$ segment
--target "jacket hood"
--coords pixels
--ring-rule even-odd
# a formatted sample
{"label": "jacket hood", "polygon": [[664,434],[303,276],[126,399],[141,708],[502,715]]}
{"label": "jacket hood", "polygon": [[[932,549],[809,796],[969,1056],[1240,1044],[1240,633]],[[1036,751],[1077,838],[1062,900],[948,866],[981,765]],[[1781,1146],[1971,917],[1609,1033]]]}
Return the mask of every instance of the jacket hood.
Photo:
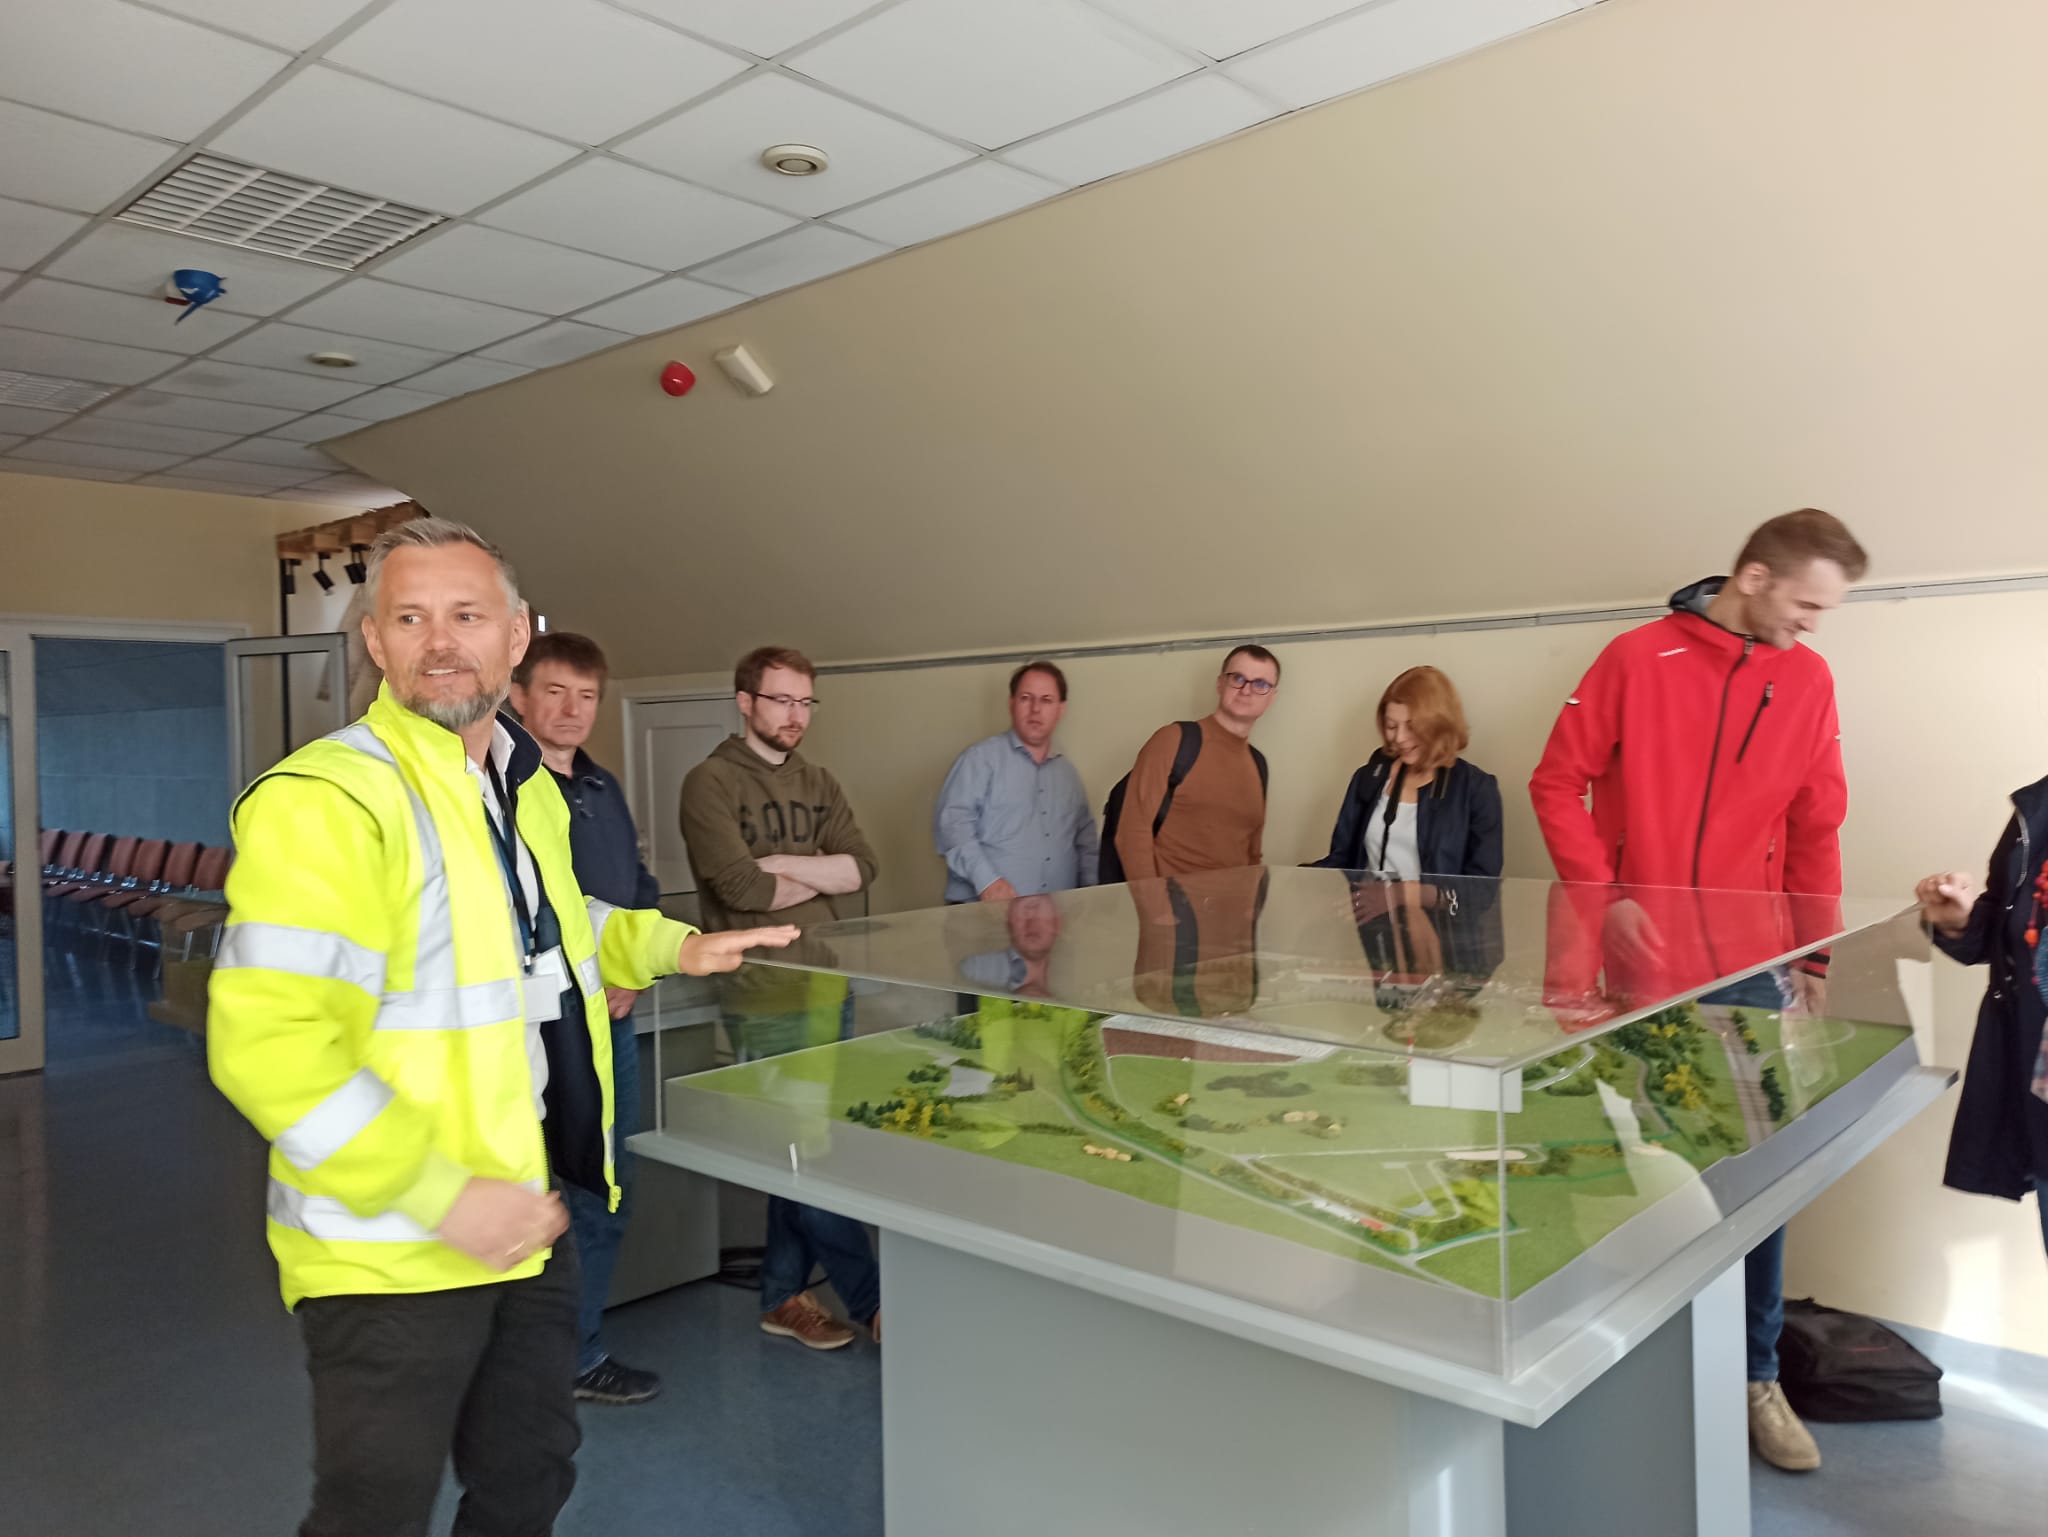
{"label": "jacket hood", "polygon": [[2048,816],[2048,777],[2013,791],[2011,798],[2013,804],[2030,825],[2037,825],[2044,816]]}
{"label": "jacket hood", "polygon": [[1711,576],[1699,580],[1674,592],[1669,599],[1669,607],[1675,612],[1690,613],[1706,619],[1709,604],[1725,585],[1727,577]]}
{"label": "jacket hood", "polygon": [[752,749],[741,735],[732,735],[723,740],[709,756],[744,768],[758,776],[766,778],[779,778],[799,773],[807,766],[800,753],[792,751],[781,765],[771,764]]}

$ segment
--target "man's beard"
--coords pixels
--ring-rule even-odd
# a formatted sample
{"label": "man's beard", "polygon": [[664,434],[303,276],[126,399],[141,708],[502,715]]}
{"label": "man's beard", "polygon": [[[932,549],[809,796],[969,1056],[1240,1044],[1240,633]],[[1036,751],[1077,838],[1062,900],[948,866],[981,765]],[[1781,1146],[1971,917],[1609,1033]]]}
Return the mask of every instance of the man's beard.
{"label": "man's beard", "polygon": [[[508,698],[509,679],[499,680],[495,686],[485,683],[480,671],[478,689],[467,697],[451,699],[434,698],[410,691],[400,694],[400,703],[416,714],[452,732],[459,732],[493,717]],[[450,666],[446,659],[432,658],[422,666]]]}

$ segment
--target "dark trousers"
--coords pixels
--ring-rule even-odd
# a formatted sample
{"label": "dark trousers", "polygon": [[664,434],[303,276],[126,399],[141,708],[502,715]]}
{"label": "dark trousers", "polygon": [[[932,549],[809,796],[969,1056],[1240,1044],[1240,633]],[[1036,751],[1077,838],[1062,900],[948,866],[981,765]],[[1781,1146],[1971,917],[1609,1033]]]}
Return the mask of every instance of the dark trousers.
{"label": "dark trousers", "polygon": [[299,1537],[424,1537],[445,1466],[451,1457],[463,1493],[453,1537],[547,1537],[575,1482],[574,1456],[580,1441],[572,1389],[577,1326],[578,1270],[573,1242],[565,1232],[540,1277],[430,1293],[334,1296],[304,1300],[298,1307],[314,1398],[315,1484],[312,1508]]}
{"label": "dark trousers", "polygon": [[638,1130],[640,1078],[636,1028],[632,1017],[611,1021],[615,1104],[613,1134],[615,1180],[622,1193],[618,1212],[608,1212],[606,1198],[573,1185],[562,1191],[569,1207],[582,1274],[577,1370],[579,1376],[603,1363],[609,1356],[600,1339],[602,1320],[631,1207],[633,1156],[625,1140]]}

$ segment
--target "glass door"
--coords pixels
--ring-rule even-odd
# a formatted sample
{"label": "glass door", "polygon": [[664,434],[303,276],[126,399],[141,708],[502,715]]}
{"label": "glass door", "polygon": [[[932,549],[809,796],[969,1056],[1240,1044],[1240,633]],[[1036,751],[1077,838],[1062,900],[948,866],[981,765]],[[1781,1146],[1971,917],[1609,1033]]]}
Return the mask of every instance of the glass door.
{"label": "glass door", "polygon": [[0,626],[0,873],[0,985],[0,1075],[39,1070],[44,1060],[41,953],[43,840],[38,836],[35,762],[33,676],[28,634]]}
{"label": "glass door", "polygon": [[280,636],[231,641],[225,645],[231,778],[235,794],[299,747],[349,723],[346,635],[338,633]]}

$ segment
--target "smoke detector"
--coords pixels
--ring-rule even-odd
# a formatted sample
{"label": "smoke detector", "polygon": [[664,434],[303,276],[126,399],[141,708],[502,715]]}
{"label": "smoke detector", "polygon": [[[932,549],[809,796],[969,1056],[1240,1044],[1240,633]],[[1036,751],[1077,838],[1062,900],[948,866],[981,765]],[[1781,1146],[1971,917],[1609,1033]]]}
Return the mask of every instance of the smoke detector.
{"label": "smoke detector", "polygon": [[803,177],[818,174],[829,168],[829,158],[824,151],[814,146],[793,143],[773,145],[761,153],[761,161],[770,170],[784,176]]}
{"label": "smoke detector", "polygon": [[321,351],[308,354],[308,361],[320,367],[335,369],[344,369],[356,366],[358,360],[351,354],[340,351]]}

